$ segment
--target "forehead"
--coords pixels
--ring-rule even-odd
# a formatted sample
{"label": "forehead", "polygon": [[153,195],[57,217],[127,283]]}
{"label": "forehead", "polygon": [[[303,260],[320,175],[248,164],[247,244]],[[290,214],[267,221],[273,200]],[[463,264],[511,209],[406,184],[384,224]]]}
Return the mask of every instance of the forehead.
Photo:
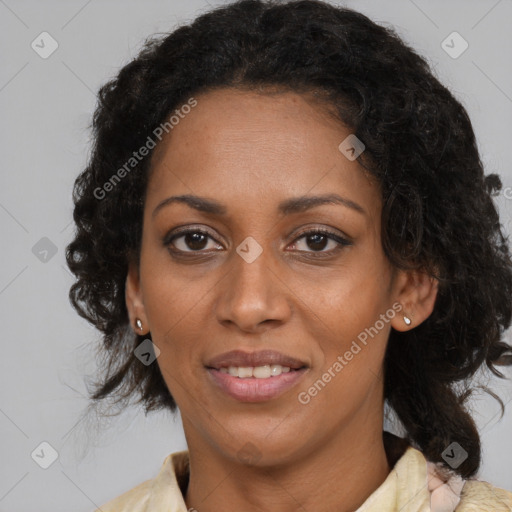
{"label": "forehead", "polygon": [[336,192],[352,196],[355,202],[374,202],[380,198],[375,186],[356,161],[349,161],[339,149],[340,143],[351,134],[351,130],[329,114],[324,105],[310,97],[291,92],[268,94],[230,89],[223,89],[196,96],[197,105],[164,137],[155,150],[152,160],[152,172],[148,188],[148,197],[176,193],[193,193],[204,196],[217,197],[224,203],[244,200],[258,203],[311,193],[327,193]]}
{"label": "forehead", "polygon": [[[345,129],[341,124],[328,116],[325,108],[318,102],[314,103],[311,97],[307,97],[291,92],[265,94],[252,91],[242,91],[230,88],[212,91],[196,97],[197,106],[179,121],[156,148],[154,161],[171,156],[170,153],[183,153],[179,156],[190,156],[189,147],[202,147],[201,155],[208,156],[225,155],[231,153],[257,153],[258,146],[266,146],[267,156],[299,156],[320,149],[317,143],[327,135],[328,127],[337,132],[334,143]],[[325,146],[331,141],[325,140]]]}

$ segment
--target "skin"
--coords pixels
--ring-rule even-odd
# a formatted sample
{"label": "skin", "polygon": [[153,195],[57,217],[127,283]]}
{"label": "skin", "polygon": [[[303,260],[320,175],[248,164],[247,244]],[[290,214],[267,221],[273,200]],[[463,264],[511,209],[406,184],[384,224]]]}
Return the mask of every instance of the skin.
{"label": "skin", "polygon": [[[153,155],[152,170],[146,193],[140,266],[130,265],[126,283],[126,301],[132,325],[138,317],[161,353],[156,360],[181,413],[190,456],[190,481],[185,498],[187,506],[202,512],[229,510],[295,512],[299,507],[317,512],[356,510],[385,479],[390,470],[382,440],[383,408],[383,360],[390,327],[403,331],[417,326],[432,313],[438,284],[422,273],[398,271],[386,260],[381,244],[381,201],[379,189],[355,161],[349,161],[337,147],[351,132],[310,97],[289,92],[271,95],[225,88],[197,96],[198,105],[163,139]],[[309,368],[298,385],[277,398],[258,403],[239,402],[214,387],[204,366],[206,360],[232,349],[251,351],[272,348],[307,362]],[[297,395],[318,380],[359,335],[397,302],[403,307],[308,404],[299,403]],[[342,204],[326,204],[298,213],[278,215],[277,204],[290,197],[336,193],[360,206],[363,212]],[[205,214],[177,201],[152,213],[162,200],[179,194],[192,194],[219,201],[226,209],[226,215]],[[172,243],[185,257],[173,256],[163,239],[180,225],[208,231],[210,237],[195,245],[183,236]],[[251,264],[239,256],[235,249],[250,235],[264,250]],[[311,228],[327,229],[349,240],[351,245],[338,245],[335,240],[303,236]],[[238,454],[248,441],[258,455],[243,461]],[[405,325],[403,313],[413,320],[410,326]]]}

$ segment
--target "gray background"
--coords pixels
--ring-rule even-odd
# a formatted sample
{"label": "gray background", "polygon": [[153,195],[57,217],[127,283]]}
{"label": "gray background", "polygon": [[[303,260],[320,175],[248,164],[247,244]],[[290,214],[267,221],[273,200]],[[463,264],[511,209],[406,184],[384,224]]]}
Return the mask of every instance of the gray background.
{"label": "gray background", "polygon": [[[74,179],[86,162],[90,141],[88,127],[95,104],[95,91],[136,53],[145,37],[156,32],[165,32],[211,8],[204,0],[144,1],[30,1],[0,0],[0,31],[2,62],[0,69],[1,151],[0,225],[1,229],[0,305],[2,341],[0,401],[0,512],[87,512],[145,480],[155,476],[167,454],[186,447],[179,417],[164,412],[145,417],[141,410],[130,408],[120,417],[102,425],[80,419],[87,402],[84,378],[95,370],[94,349],[100,337],[69,305],[67,295],[73,279],[65,266],[64,249],[73,236],[71,191]],[[512,0],[452,1],[345,1],[381,24],[393,25],[404,39],[429,59],[439,78],[453,91],[470,112],[486,169],[501,173],[505,187],[512,187],[510,147],[512,108],[511,36]],[[471,402],[482,437],[484,461],[479,477],[512,491],[512,402],[500,422],[498,404],[481,393]],[[42,59],[30,46],[42,31],[50,33],[60,46],[48,59]],[[446,53],[440,43],[455,30],[470,44],[467,50],[455,60]],[[60,456],[48,469],[42,469],[30,455],[45,440]],[[496,199],[509,234],[512,226],[512,188]],[[490,382],[506,403],[512,399],[512,382]],[[58,252],[44,256],[38,244],[46,236]]]}

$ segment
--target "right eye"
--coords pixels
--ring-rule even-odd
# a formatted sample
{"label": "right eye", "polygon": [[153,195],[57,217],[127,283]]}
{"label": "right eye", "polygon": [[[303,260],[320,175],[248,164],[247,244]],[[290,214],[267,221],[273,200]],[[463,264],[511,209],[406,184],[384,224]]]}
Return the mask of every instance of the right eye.
{"label": "right eye", "polygon": [[212,236],[207,232],[200,229],[195,228],[193,229],[188,229],[180,231],[168,237],[164,240],[165,245],[171,245],[170,250],[174,252],[203,252],[207,243],[208,239],[214,240]]}

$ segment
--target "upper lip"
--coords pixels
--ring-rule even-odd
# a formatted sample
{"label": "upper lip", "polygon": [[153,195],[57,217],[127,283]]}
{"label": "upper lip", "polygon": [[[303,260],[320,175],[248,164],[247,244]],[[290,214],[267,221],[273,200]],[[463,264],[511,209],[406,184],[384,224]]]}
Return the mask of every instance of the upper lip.
{"label": "upper lip", "polygon": [[263,350],[255,352],[247,352],[240,350],[234,350],[219,355],[209,360],[206,365],[207,367],[217,369],[224,367],[234,366],[239,367],[253,367],[267,365],[279,365],[295,369],[299,369],[308,365],[300,360],[273,350]]}

